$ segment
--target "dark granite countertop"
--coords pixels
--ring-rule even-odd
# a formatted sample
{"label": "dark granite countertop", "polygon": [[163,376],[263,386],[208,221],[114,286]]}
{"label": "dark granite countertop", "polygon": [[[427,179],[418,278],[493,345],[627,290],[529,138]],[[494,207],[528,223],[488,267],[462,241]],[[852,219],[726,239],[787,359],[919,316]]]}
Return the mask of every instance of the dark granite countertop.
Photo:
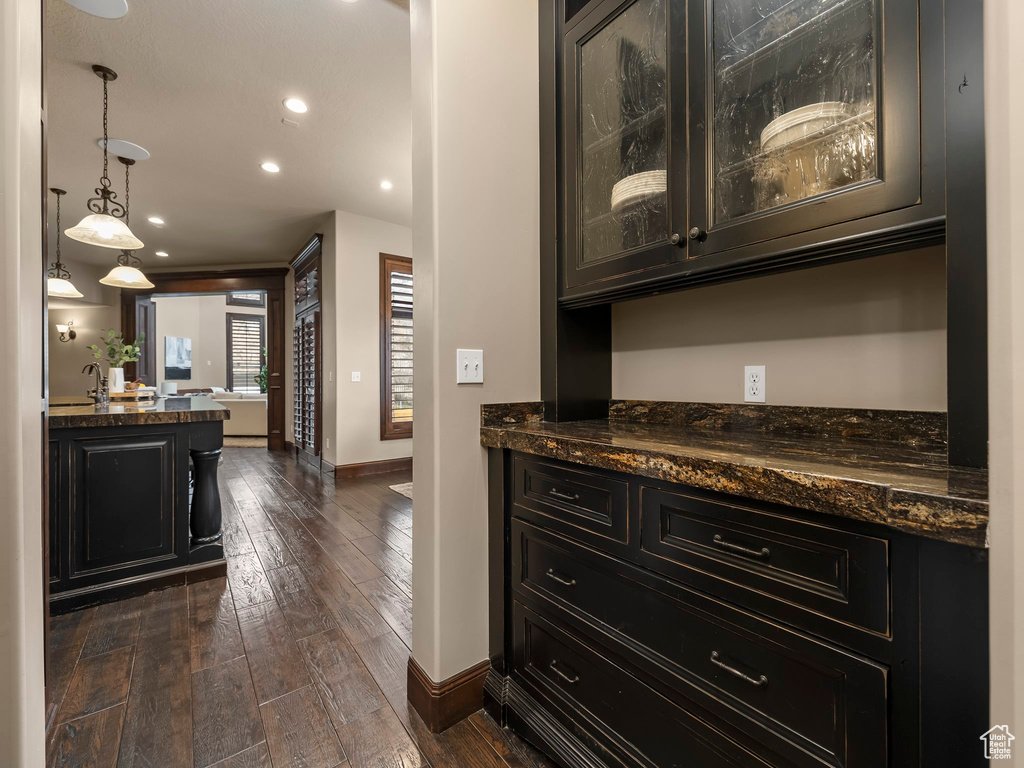
{"label": "dark granite countertop", "polygon": [[610,419],[555,423],[542,421],[543,405],[535,402],[482,407],[481,445],[533,454],[884,525],[918,535],[978,547],[987,546],[988,506],[988,471],[947,466],[943,414],[896,411],[857,411],[834,409],[730,406],[612,401]]}
{"label": "dark granite countertop", "polygon": [[144,404],[122,404],[75,406],[51,406],[49,412],[49,429],[92,427],[114,427],[169,423],[182,423],[212,421],[222,421],[230,418],[230,410],[210,397],[171,397]]}

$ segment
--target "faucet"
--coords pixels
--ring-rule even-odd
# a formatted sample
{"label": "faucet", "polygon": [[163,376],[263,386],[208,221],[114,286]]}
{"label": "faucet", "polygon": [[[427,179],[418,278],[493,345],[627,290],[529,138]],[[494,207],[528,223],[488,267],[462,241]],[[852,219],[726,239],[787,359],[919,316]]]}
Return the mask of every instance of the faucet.
{"label": "faucet", "polygon": [[100,365],[94,362],[90,362],[82,369],[82,373],[92,372],[95,376],[96,384],[94,391],[94,395],[98,396],[101,384],[101,377],[102,375]]}

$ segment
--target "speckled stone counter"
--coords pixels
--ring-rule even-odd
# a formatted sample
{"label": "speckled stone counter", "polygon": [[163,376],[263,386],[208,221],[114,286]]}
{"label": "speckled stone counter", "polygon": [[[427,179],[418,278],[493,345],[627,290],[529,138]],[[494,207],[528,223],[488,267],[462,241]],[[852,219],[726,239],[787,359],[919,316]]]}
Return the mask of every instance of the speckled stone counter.
{"label": "speckled stone counter", "polygon": [[174,397],[143,404],[122,404],[75,406],[51,405],[49,412],[49,429],[92,427],[113,427],[167,423],[188,423],[210,421],[222,421],[230,418],[230,410],[210,397]]}
{"label": "speckled stone counter", "polygon": [[502,448],[849,518],[882,524],[901,531],[976,547],[986,547],[988,520],[988,476],[985,470],[950,467],[945,463],[945,414],[913,412],[734,406],[613,401],[607,420],[553,423],[542,421],[542,403],[486,405],[482,408],[481,444],[490,448]]}

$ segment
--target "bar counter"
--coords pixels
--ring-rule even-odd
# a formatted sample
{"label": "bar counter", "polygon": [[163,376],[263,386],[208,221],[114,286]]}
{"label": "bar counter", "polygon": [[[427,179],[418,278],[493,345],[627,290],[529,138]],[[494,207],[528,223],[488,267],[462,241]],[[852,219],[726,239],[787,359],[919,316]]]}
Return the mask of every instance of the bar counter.
{"label": "bar counter", "polygon": [[216,474],[223,444],[223,421],[231,416],[227,408],[208,397],[175,397],[146,404],[64,405],[55,397],[49,410],[49,547],[51,612],[59,613],[87,605],[119,599],[158,588],[223,575],[226,569],[221,538],[221,504]]}

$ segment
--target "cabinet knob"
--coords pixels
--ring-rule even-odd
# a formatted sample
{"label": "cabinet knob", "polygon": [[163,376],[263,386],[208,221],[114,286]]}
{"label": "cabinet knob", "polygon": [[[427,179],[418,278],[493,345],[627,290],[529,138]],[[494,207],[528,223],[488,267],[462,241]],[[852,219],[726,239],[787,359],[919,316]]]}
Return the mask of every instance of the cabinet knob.
{"label": "cabinet knob", "polygon": [[672,245],[679,245],[682,241],[682,236],[678,233],[674,233],[670,236],[669,240]]}
{"label": "cabinet knob", "polygon": [[706,237],[707,233],[703,230],[698,227],[692,227],[688,233],[690,239],[692,240],[703,241]]}

